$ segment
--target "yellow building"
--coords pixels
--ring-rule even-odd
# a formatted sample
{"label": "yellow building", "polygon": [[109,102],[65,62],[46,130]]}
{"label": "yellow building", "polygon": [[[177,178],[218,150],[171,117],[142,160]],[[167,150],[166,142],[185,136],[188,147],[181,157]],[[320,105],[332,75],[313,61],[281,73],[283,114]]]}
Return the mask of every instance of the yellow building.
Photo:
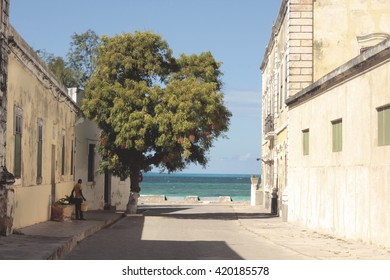
{"label": "yellow building", "polygon": [[269,40],[261,67],[262,75],[262,126],[263,130],[262,143],[262,183],[264,194],[264,203],[266,207],[270,207],[271,190],[277,187],[279,199],[279,213],[287,221],[290,182],[288,171],[290,149],[288,145],[290,136],[288,127],[290,122],[289,108],[285,104],[286,100],[309,86],[315,81],[358,55],[367,49],[390,37],[389,31],[390,21],[390,1],[376,0],[347,0],[343,1],[333,0],[283,0]]}
{"label": "yellow building", "polygon": [[37,55],[10,25],[8,32],[8,43],[10,51],[8,58],[8,88],[6,148],[7,167],[9,171],[13,173],[16,179],[13,187],[15,194],[14,216],[13,227],[18,228],[44,221],[50,220],[50,205],[60,198],[69,195],[74,184],[74,141],[75,137],[74,126],[79,109],[67,94],[67,89],[57,81]]}

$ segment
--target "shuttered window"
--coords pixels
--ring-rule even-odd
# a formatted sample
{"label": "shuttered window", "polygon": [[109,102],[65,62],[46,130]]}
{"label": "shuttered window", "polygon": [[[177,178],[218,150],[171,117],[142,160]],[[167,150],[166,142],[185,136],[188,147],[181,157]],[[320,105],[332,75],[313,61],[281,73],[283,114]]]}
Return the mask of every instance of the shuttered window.
{"label": "shuttered window", "polygon": [[381,146],[390,145],[390,106],[386,106],[378,109],[378,145]]}
{"label": "shuttered window", "polygon": [[303,155],[309,155],[309,130],[307,129],[308,130],[304,130],[302,131],[303,139]]}
{"label": "shuttered window", "polygon": [[22,162],[22,111],[20,108],[16,107],[15,108],[14,131],[15,139],[14,160],[14,175],[16,178],[20,178],[21,176]]}
{"label": "shuttered window", "polygon": [[70,174],[73,175],[74,167],[74,142],[72,139],[71,148],[71,157],[70,170]]}
{"label": "shuttered window", "polygon": [[61,175],[64,175],[65,173],[65,131],[63,131],[62,136],[62,147],[61,160],[62,158],[61,163]]}
{"label": "shuttered window", "polygon": [[38,130],[37,149],[37,182],[39,185],[42,181],[42,158],[43,150],[42,152],[43,146],[43,127],[42,120],[38,120]]}
{"label": "shuttered window", "polygon": [[334,152],[338,152],[342,151],[342,121],[341,119],[332,122],[332,151]]}

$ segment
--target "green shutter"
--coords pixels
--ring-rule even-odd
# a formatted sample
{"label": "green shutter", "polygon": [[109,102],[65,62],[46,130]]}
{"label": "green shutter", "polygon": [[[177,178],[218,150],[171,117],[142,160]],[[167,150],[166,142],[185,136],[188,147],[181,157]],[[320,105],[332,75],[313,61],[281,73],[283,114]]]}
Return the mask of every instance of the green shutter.
{"label": "green shutter", "polygon": [[37,159],[37,179],[38,179],[42,177],[42,153],[43,145],[42,147],[43,141],[43,130],[42,132],[43,128],[42,125],[38,125],[38,136]]}
{"label": "green shutter", "polygon": [[384,112],[384,139],[385,145],[390,145],[390,107],[388,107]]}
{"label": "green shutter", "polygon": [[71,148],[71,167],[70,174],[73,175],[74,163],[74,143],[72,139]]}
{"label": "green shutter", "polygon": [[390,106],[389,106],[378,109],[378,144],[379,146],[390,145]]}
{"label": "green shutter", "polygon": [[338,152],[342,151],[342,120],[338,120],[333,122],[332,123],[332,151],[334,152]]}
{"label": "green shutter", "polygon": [[20,178],[21,176],[21,134],[17,133],[15,135],[15,142],[14,161],[14,175],[16,178]]}
{"label": "green shutter", "polygon": [[303,132],[303,155],[309,155],[309,130],[305,130],[301,132]]}
{"label": "green shutter", "polygon": [[42,177],[42,141],[39,141],[38,144],[38,157],[37,161],[38,159],[37,166],[37,176],[38,178]]}

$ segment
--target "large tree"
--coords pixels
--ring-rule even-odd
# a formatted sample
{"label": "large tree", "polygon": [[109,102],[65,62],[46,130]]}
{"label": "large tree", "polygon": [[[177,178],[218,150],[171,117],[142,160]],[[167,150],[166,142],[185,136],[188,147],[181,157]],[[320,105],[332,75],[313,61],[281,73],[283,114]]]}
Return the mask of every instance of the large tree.
{"label": "large tree", "polygon": [[149,171],[153,166],[169,172],[183,170],[190,162],[206,166],[208,160],[207,154],[215,139],[227,132],[231,114],[225,106],[223,100],[220,63],[215,60],[210,52],[187,56],[183,54],[178,58],[173,57],[172,52],[166,41],[159,36],[150,32],[134,32],[111,37],[103,36],[96,71],[85,87],[86,96],[82,108],[85,115],[96,122],[102,131],[100,140],[99,151],[102,157],[100,168],[122,178],[131,177],[131,192],[140,193],[138,176],[141,171]]}

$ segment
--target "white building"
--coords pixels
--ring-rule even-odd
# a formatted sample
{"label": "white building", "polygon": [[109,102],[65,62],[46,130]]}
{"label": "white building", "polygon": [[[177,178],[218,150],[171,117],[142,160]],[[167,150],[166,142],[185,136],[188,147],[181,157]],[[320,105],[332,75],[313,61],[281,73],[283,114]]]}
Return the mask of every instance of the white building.
{"label": "white building", "polygon": [[[97,171],[99,166],[100,158],[97,149],[100,137],[100,130],[95,123],[87,119],[80,117],[75,124],[75,160],[76,164],[75,169],[75,181],[82,178],[84,188],[83,193],[87,200],[89,209],[95,210],[98,209],[109,209],[113,208],[119,210],[125,210],[130,192],[130,179],[122,181],[117,177],[112,176],[109,173],[101,174]],[[84,97],[84,92],[75,88],[70,88],[68,93],[75,101],[80,108]]]}

